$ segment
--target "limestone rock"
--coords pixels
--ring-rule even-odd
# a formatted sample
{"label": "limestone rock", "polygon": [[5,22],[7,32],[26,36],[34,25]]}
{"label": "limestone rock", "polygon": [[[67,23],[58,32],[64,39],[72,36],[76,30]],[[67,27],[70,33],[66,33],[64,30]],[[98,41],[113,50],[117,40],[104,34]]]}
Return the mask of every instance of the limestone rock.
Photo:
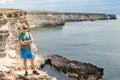
{"label": "limestone rock", "polygon": [[65,23],[64,18],[62,14],[63,13],[57,12],[52,12],[48,11],[50,12],[46,11],[27,11],[27,20],[29,24],[29,25],[33,26],[32,25],[36,26],[35,25],[39,27],[42,26],[48,26],[53,25],[51,26],[58,25],[64,25]]}
{"label": "limestone rock", "polygon": [[[37,71],[41,74],[40,75],[36,75],[32,73],[31,66],[29,62],[28,65],[28,71],[29,75],[26,77],[24,76],[24,72],[25,72],[23,68],[22,59],[17,59],[6,57],[2,58],[0,58],[0,64],[1,62],[0,67],[0,80],[56,80],[56,78],[54,77],[49,76],[47,73],[39,70]],[[42,59],[42,57],[38,57],[41,59],[39,61],[43,62],[41,61]]]}

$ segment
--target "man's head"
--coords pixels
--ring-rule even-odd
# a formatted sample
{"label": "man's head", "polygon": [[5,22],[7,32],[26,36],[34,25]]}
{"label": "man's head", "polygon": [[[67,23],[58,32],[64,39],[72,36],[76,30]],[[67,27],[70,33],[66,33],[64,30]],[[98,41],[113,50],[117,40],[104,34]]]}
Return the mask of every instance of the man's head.
{"label": "man's head", "polygon": [[22,32],[25,33],[28,31],[28,26],[26,24],[22,24]]}

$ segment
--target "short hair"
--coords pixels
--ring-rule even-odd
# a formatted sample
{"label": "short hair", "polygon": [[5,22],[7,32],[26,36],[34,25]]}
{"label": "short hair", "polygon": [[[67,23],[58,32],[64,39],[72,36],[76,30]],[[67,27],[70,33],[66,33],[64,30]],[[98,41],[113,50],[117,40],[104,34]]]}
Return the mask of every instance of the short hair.
{"label": "short hair", "polygon": [[28,28],[28,25],[24,24],[22,24],[22,28]]}

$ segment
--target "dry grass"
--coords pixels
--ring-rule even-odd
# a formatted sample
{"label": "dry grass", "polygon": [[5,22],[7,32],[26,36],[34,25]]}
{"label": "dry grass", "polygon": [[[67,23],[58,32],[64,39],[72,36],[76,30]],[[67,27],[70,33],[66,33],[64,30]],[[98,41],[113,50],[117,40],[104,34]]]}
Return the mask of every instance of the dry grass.
{"label": "dry grass", "polygon": [[36,13],[52,13],[50,14],[62,13],[60,12],[50,11],[40,10],[27,10],[27,12]]}
{"label": "dry grass", "polygon": [[24,10],[17,9],[5,8],[0,8],[0,13],[6,13],[4,14],[8,13],[19,12],[23,11]]}
{"label": "dry grass", "polygon": [[[0,13],[4,13],[4,14],[17,12],[22,12],[26,10],[23,10],[18,9],[6,8],[0,8]],[[34,13],[45,13],[56,14],[57,12],[57,14],[61,12],[50,11],[38,10],[27,10],[27,12]]]}

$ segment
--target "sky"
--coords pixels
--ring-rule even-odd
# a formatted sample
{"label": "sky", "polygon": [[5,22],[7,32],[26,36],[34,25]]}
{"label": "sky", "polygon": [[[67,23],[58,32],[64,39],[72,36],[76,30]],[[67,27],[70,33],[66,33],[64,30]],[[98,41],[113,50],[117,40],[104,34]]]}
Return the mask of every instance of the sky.
{"label": "sky", "polygon": [[46,10],[51,11],[66,12],[73,12],[88,13],[100,13],[115,14],[120,14],[120,0],[0,0],[0,8],[13,8],[17,9],[30,10]]}

